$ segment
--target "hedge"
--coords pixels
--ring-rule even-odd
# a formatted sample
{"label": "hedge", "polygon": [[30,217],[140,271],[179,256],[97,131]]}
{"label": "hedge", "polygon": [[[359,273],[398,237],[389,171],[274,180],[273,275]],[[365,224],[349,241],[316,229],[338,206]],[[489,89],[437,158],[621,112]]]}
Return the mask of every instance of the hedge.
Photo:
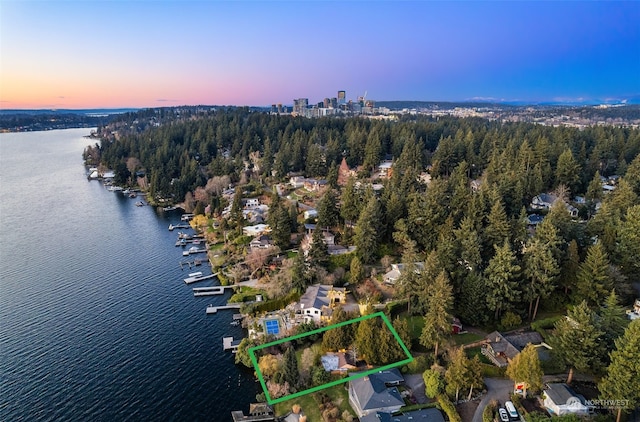
{"label": "hedge", "polygon": [[270,312],[285,308],[289,304],[300,299],[300,294],[294,291],[283,297],[276,299],[244,305],[241,309],[241,313],[250,314],[254,314],[266,312]]}
{"label": "hedge", "polygon": [[448,418],[449,422],[462,422],[461,418],[455,407],[446,395],[442,394],[437,397],[438,403],[442,411],[444,411]]}

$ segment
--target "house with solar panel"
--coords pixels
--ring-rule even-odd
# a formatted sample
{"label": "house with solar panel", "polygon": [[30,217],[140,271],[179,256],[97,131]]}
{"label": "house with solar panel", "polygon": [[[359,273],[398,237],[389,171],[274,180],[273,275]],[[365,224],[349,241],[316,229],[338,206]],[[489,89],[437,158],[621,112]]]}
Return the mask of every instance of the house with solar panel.
{"label": "house with solar panel", "polygon": [[329,320],[335,307],[346,303],[346,296],[347,292],[345,288],[335,287],[331,285],[323,285],[317,284],[308,287],[305,293],[301,297],[299,303],[299,311],[306,321],[313,321],[320,324]]}

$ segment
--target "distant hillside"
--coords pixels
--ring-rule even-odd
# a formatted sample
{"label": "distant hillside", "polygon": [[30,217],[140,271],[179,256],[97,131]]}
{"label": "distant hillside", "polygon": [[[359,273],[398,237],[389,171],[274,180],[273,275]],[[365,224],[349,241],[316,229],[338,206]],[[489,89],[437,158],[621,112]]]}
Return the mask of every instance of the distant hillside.
{"label": "distant hillside", "polygon": [[13,132],[34,131],[58,129],[90,127],[95,127],[106,124],[115,116],[131,111],[136,111],[136,109],[85,109],[81,110],[0,110],[0,131],[5,132]]}

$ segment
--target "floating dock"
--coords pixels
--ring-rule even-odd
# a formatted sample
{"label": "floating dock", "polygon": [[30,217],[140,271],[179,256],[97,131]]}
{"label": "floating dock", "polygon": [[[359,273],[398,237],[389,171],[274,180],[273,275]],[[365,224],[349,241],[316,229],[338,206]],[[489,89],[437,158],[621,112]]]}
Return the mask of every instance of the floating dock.
{"label": "floating dock", "polygon": [[215,287],[211,287],[195,288],[193,289],[195,298],[196,297],[211,296],[216,295],[220,295],[224,293],[224,289],[228,286],[213,286]]}
{"label": "floating dock", "polygon": [[187,285],[192,283],[201,281],[211,279],[217,276],[219,274],[217,273],[216,273],[204,276],[200,274],[201,275],[196,275],[196,273],[189,274],[189,277],[185,278],[184,281]]}
{"label": "floating dock", "polygon": [[173,231],[175,229],[187,229],[192,227],[188,224],[177,224],[175,225],[171,224],[167,227],[169,231]]}
{"label": "floating dock", "polygon": [[236,303],[238,304],[229,304],[221,306],[215,306],[209,305],[206,309],[206,314],[213,314],[218,313],[216,312],[220,310],[235,309],[240,309],[242,305],[241,303]]}

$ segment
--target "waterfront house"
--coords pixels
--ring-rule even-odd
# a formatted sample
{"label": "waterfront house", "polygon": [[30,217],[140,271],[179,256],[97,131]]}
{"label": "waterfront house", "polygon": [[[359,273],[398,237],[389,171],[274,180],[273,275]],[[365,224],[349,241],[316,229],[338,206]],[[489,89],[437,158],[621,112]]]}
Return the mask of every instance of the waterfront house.
{"label": "waterfront house", "polygon": [[428,408],[406,412],[399,414],[394,414],[386,412],[377,412],[369,414],[359,418],[359,422],[445,422],[442,412],[436,408]]}
{"label": "waterfront house", "polygon": [[347,292],[345,288],[334,287],[330,285],[323,285],[317,284],[308,287],[306,291],[301,297],[299,301],[299,312],[308,320],[312,320],[317,323],[325,322],[331,317],[334,307],[346,303],[346,296]]}
{"label": "waterfront house", "polygon": [[383,371],[360,378],[355,379],[349,382],[349,403],[359,418],[380,412],[383,413],[393,413],[398,411],[405,403],[401,396],[397,386],[403,383],[404,379],[397,368]]}

